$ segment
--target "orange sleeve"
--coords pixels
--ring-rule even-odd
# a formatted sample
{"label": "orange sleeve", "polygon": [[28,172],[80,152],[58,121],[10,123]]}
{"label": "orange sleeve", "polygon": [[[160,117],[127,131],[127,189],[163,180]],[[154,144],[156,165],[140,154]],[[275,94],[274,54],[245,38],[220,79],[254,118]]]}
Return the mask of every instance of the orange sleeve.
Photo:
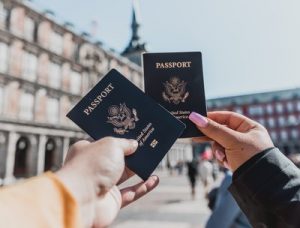
{"label": "orange sleeve", "polygon": [[0,227],[15,228],[23,227],[38,228],[80,228],[79,213],[79,209],[75,200],[71,194],[54,174],[50,172],[48,172],[40,176],[32,178],[22,183],[2,188],[0,191]]}

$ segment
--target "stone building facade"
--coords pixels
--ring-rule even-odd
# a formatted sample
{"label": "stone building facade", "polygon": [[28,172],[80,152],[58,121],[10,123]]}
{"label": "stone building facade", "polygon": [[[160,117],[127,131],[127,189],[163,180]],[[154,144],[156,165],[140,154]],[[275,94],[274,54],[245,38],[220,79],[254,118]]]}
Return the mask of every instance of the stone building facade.
{"label": "stone building facade", "polygon": [[296,88],[294,89],[284,90],[238,96],[212,99],[207,102],[207,107],[209,111],[220,110],[228,110],[237,112],[247,116],[259,122],[266,127],[274,143],[281,151],[287,155],[294,153],[300,153],[300,88]]}
{"label": "stone building facade", "polygon": [[84,133],[66,118],[66,114],[77,101],[111,68],[116,68],[138,86],[143,87],[141,67],[112,51],[103,47],[100,43],[91,42],[85,34],[75,34],[70,23],[62,24],[56,23],[54,17],[48,12],[40,12],[32,8],[29,2],[18,0],[0,0],[0,178],[2,184],[10,183],[17,178],[24,178],[36,175],[47,170],[56,170],[61,164],[69,146],[77,140],[85,137]]}

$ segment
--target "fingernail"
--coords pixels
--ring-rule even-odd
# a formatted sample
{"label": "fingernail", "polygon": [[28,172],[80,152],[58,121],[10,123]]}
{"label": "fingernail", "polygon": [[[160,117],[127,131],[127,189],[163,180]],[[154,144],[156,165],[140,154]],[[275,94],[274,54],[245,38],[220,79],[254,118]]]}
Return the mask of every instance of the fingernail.
{"label": "fingernail", "polygon": [[224,152],[221,151],[217,149],[215,152],[215,155],[217,159],[218,160],[222,162],[224,160],[225,156]]}
{"label": "fingernail", "polygon": [[208,125],[208,121],[207,118],[195,112],[192,112],[189,116],[189,118],[192,122],[198,126],[203,128],[207,126]]}
{"label": "fingernail", "polygon": [[158,177],[156,176],[151,176],[151,179],[156,182],[158,179]]}
{"label": "fingernail", "polygon": [[135,140],[131,140],[132,146],[133,148],[137,148],[138,146],[138,142]]}
{"label": "fingernail", "polygon": [[156,176],[152,176],[147,180],[150,180],[150,185],[152,185],[158,182],[159,178]]}

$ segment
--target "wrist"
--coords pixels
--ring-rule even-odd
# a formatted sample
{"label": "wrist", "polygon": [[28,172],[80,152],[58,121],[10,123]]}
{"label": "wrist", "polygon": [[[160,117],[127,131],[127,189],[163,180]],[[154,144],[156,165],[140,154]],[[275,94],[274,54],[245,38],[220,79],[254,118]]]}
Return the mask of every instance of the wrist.
{"label": "wrist", "polygon": [[81,205],[85,203],[93,201],[96,196],[96,191],[93,184],[91,180],[91,178],[85,177],[87,178],[84,177],[79,173],[75,171],[70,167],[67,166],[62,168],[54,174],[56,174],[56,175],[59,179],[71,193],[76,200],[79,205]]}

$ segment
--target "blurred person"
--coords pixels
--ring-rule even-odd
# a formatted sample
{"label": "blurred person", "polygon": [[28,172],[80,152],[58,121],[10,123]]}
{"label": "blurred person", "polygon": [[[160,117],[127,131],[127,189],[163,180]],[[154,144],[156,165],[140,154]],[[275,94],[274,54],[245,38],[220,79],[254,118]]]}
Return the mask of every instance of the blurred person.
{"label": "blurred person", "polygon": [[212,173],[213,181],[216,182],[218,180],[220,172],[220,167],[218,163],[215,159],[212,159],[211,161],[213,169],[212,167]]}
{"label": "blurred person", "polygon": [[88,227],[106,227],[112,223],[121,208],[129,204],[147,193],[157,186],[158,182],[158,176],[151,176],[147,181],[119,190],[117,186],[135,174],[125,167],[124,157],[134,153],[138,145],[135,140],[130,140],[107,137],[92,143],[84,140],[76,143],[69,149],[65,162],[62,168],[55,173],[48,172],[38,177],[31,178],[24,182],[2,188],[0,192],[0,227],[63,227],[67,228]]}
{"label": "blurred person", "polygon": [[208,118],[196,113],[191,113],[190,120],[195,123],[199,130],[205,134],[206,138],[193,139],[198,142],[209,141],[213,141],[213,152],[215,156],[222,165],[233,171],[232,183],[229,190],[246,216],[253,227],[287,228],[294,227],[300,227],[300,170],[274,146],[272,141],[266,129],[258,123],[240,114],[226,111],[208,112]]}
{"label": "blurred person", "polygon": [[206,148],[202,154],[200,155],[199,172],[200,178],[203,184],[205,192],[205,194],[207,194],[213,182],[213,166],[211,162],[212,156],[212,152],[210,148]]}
{"label": "blurred person", "polygon": [[232,174],[229,170],[225,170],[225,175],[223,180],[220,185],[215,191],[215,200],[212,206],[212,213],[209,218],[207,222],[205,227],[208,228],[251,228],[251,227],[246,217],[239,207],[234,199],[228,190],[228,188],[232,181]]}
{"label": "blurred person", "polygon": [[181,160],[180,159],[177,163],[176,167],[178,174],[178,175],[182,175],[183,170],[184,166],[184,162]]}
{"label": "blurred person", "polygon": [[190,183],[191,189],[191,196],[194,201],[195,197],[195,192],[196,180],[198,173],[198,163],[196,159],[191,160],[193,161],[188,161],[187,164],[187,170],[188,178]]}

